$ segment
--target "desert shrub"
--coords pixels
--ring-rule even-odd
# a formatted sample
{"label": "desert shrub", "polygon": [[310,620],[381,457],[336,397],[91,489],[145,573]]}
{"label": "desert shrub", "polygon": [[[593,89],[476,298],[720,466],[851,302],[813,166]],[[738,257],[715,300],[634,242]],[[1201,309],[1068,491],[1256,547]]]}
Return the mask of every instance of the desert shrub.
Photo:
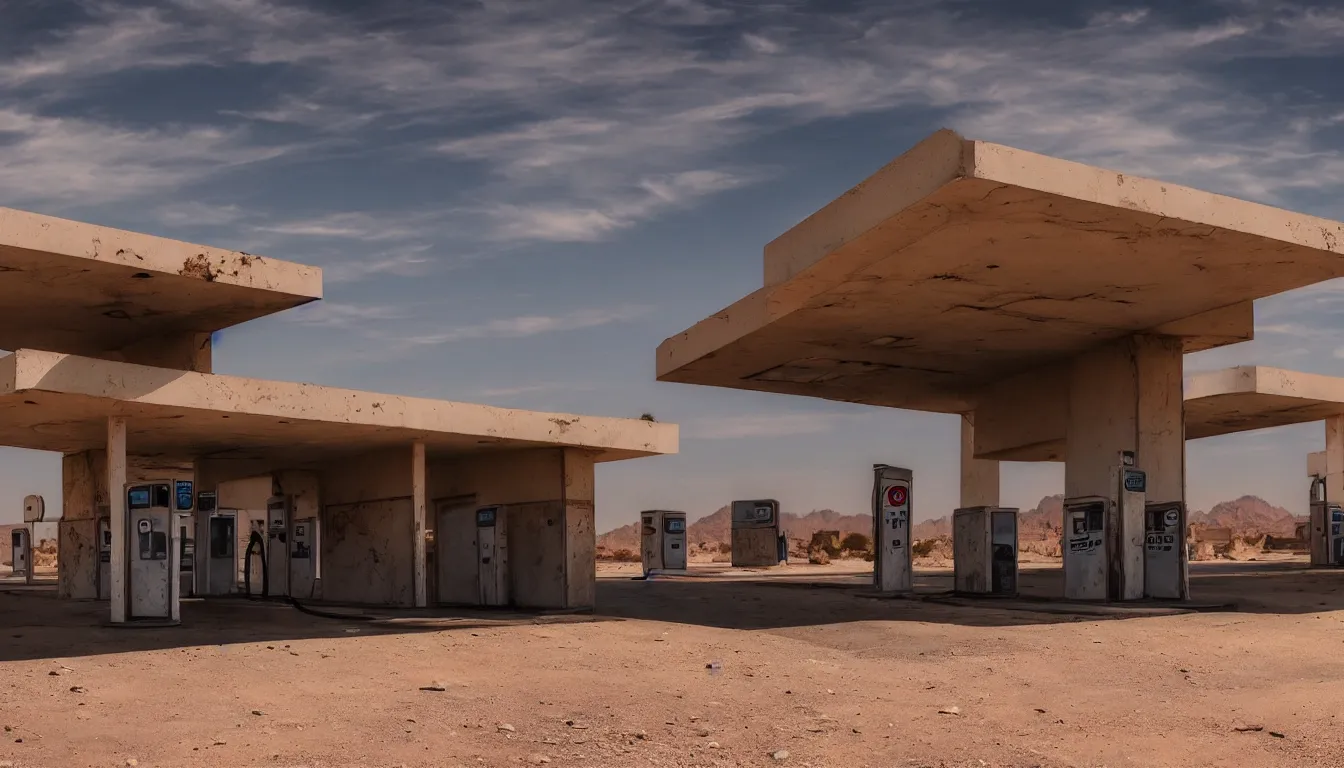
{"label": "desert shrub", "polygon": [[871,547],[871,542],[868,536],[858,532],[854,532],[845,536],[840,545],[841,550],[857,553],[867,552]]}
{"label": "desert shrub", "polygon": [[633,552],[629,549],[618,549],[611,553],[610,557],[613,561],[620,562],[642,562],[641,554]]}
{"label": "desert shrub", "polygon": [[720,554],[731,554],[731,543],[721,542],[718,546],[718,550]]}

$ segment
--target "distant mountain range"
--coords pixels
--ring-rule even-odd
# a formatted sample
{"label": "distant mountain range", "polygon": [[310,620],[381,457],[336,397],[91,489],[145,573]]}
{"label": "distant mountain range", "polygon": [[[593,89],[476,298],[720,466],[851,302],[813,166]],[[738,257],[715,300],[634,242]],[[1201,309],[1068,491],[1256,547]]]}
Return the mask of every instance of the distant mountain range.
{"label": "distant mountain range", "polygon": [[[1233,534],[1255,536],[1266,534],[1293,536],[1297,524],[1306,520],[1254,496],[1243,496],[1237,499],[1218,503],[1208,511],[1195,511],[1189,515],[1189,524],[1209,528],[1231,528]],[[872,516],[868,513],[845,515],[829,508],[800,515],[785,512],[780,515],[783,527],[789,538],[808,540],[815,531],[836,529],[842,536],[854,532],[872,535]],[[1043,497],[1034,508],[1020,512],[1019,535],[1022,540],[1045,540],[1057,537],[1061,531],[1063,495]],[[731,541],[731,510],[726,506],[688,525],[688,542],[692,545],[704,544],[714,546]],[[639,524],[635,522],[598,536],[597,546],[611,552],[626,549],[636,553],[640,546]],[[950,515],[916,524],[913,531],[915,540],[952,536]]]}

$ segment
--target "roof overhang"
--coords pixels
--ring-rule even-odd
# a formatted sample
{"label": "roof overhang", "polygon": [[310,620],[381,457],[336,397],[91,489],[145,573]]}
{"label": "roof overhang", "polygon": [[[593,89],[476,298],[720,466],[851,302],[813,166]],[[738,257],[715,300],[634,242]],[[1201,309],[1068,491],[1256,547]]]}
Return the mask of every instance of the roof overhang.
{"label": "roof overhang", "polygon": [[318,268],[253,255],[13,210],[0,207],[0,349],[39,348],[79,354],[94,354],[120,349],[140,340],[184,333],[208,333],[322,298],[322,274]]}
{"label": "roof overhang", "polygon": [[374,393],[303,384],[171,370],[35,350],[19,350],[0,359],[0,445],[69,453],[106,447],[107,417],[126,416],[128,452],[143,456],[259,459],[296,467],[322,460],[423,441],[428,455],[439,456],[525,448],[567,447],[591,450],[600,462],[677,452],[678,426],[641,420],[557,414]]}
{"label": "roof overhang", "polygon": [[1180,336],[1188,353],[1245,340],[1252,336],[1250,301],[1344,275],[1344,224],[961,137],[944,130],[929,138],[765,247],[765,287],[659,345],[657,356],[658,379],[941,412],[968,412],[978,392],[1002,378],[1068,358],[1108,341],[1141,332]]}
{"label": "roof overhang", "polygon": [[1185,382],[1186,439],[1194,439],[1323,420],[1332,416],[1344,415],[1344,378],[1265,367],[1243,366],[1223,370],[1193,374]]}

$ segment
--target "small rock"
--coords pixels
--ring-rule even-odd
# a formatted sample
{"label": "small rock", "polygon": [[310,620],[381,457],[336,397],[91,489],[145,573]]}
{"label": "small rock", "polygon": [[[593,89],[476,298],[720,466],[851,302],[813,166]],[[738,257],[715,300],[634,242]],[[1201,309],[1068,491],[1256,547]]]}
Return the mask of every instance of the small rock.
{"label": "small rock", "polygon": [[791,754],[786,750],[779,750],[770,754],[771,758],[776,761],[783,761],[787,759]]}
{"label": "small rock", "polygon": [[1042,708],[1035,708],[1034,712],[1041,713],[1046,713],[1047,710]]}
{"label": "small rock", "polygon": [[497,726],[497,730],[501,732],[513,733],[516,732],[516,728],[512,725],[507,723],[502,723]]}
{"label": "small rock", "polygon": [[645,730],[640,730],[632,734],[636,739],[643,740],[647,740],[647,734]]}
{"label": "small rock", "polygon": [[1274,731],[1270,731],[1269,734],[1272,737],[1279,738],[1281,739],[1286,737],[1284,733]]}
{"label": "small rock", "polygon": [[228,744],[224,739],[214,739],[213,742],[213,746],[220,746]]}
{"label": "small rock", "polygon": [[939,714],[952,715],[959,715],[960,711],[959,707],[955,706],[951,706],[938,709]]}
{"label": "small rock", "polygon": [[704,738],[710,736],[710,729],[699,729],[697,732],[697,736]]}
{"label": "small rock", "polygon": [[265,714],[263,710],[257,709],[251,710],[251,714],[255,716],[262,716]]}
{"label": "small rock", "polygon": [[423,691],[442,692],[447,690],[446,682],[438,681],[434,681],[427,685],[419,688],[419,690]]}
{"label": "small rock", "polygon": [[125,765],[129,767],[133,767],[138,766],[138,760],[134,758],[129,758],[125,760]]}
{"label": "small rock", "polygon": [[59,672],[55,670],[51,670],[48,674],[50,676],[60,676],[60,672]]}
{"label": "small rock", "polygon": [[12,761],[6,760],[0,760],[0,768],[13,768],[14,765]]}
{"label": "small rock", "polygon": [[537,754],[529,757],[529,761],[534,764],[546,764],[551,762],[550,758],[544,755]]}
{"label": "small rock", "polygon": [[852,728],[852,732],[856,734],[861,734],[862,732],[861,728],[856,726]]}
{"label": "small rock", "polygon": [[587,725],[580,724],[573,720],[566,720],[565,723],[567,726],[573,729],[578,729],[580,730],[587,729]]}
{"label": "small rock", "polygon": [[289,650],[289,654],[293,656],[297,656],[300,655],[296,652],[291,650],[290,652]]}
{"label": "small rock", "polygon": [[1263,725],[1257,724],[1246,724],[1244,725],[1239,725],[1234,727],[1234,731],[1239,732],[1259,732],[1264,730]]}
{"label": "small rock", "polygon": [[76,693],[82,693],[87,691],[84,687],[76,685],[69,688],[70,691]]}
{"label": "small rock", "polygon": [[547,738],[542,740],[542,743],[548,745],[558,745],[559,742],[556,739]]}
{"label": "small rock", "polygon": [[711,741],[706,744],[706,748],[713,749],[719,749],[720,745],[715,741]]}

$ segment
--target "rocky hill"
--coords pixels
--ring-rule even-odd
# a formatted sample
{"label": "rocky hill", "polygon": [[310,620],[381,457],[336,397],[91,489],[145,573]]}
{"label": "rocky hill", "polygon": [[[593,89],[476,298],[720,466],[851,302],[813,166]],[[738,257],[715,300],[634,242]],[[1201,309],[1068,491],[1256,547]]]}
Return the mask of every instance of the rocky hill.
{"label": "rocky hill", "polygon": [[[1199,527],[1230,528],[1235,535],[1255,537],[1266,534],[1292,537],[1296,525],[1304,520],[1255,496],[1244,496],[1235,500],[1219,503],[1207,512],[1197,511],[1191,513],[1189,523]],[[846,515],[825,508],[801,516],[786,512],[780,517],[789,539],[809,540],[814,532],[821,530],[838,530],[842,536],[854,532],[871,535],[873,518],[867,514]],[[1062,495],[1056,494],[1042,498],[1035,507],[1021,512],[1019,519],[1019,536],[1024,541],[1057,541],[1062,528]],[[693,522],[688,529],[689,544],[714,547],[731,541],[731,508],[726,506]],[[598,546],[609,551],[627,549],[637,553],[640,545],[639,526],[633,523],[598,536]],[[950,515],[916,524],[913,529],[914,539],[923,540],[952,536]]]}

